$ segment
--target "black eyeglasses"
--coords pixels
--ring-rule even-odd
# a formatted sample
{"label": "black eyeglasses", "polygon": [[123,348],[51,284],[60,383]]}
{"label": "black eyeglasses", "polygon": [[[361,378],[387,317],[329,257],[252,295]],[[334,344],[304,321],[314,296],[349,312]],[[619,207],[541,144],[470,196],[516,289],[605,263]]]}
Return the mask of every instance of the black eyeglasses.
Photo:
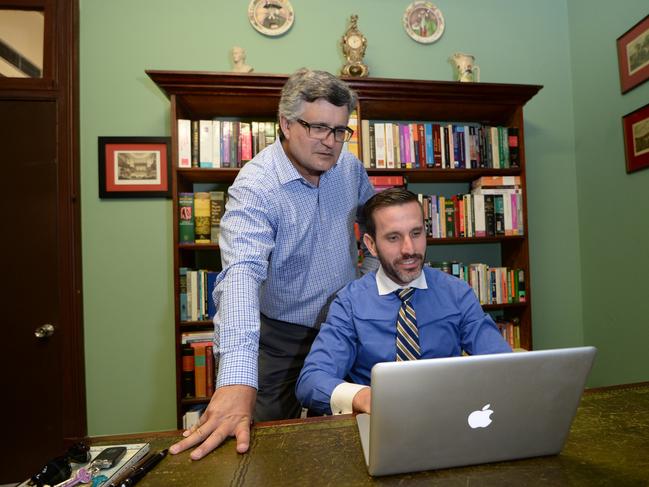
{"label": "black eyeglasses", "polygon": [[311,124],[301,119],[297,119],[295,120],[305,128],[308,136],[314,139],[321,140],[327,139],[331,133],[333,133],[335,142],[343,143],[350,140],[354,132],[350,127],[329,127],[328,125],[320,124]]}

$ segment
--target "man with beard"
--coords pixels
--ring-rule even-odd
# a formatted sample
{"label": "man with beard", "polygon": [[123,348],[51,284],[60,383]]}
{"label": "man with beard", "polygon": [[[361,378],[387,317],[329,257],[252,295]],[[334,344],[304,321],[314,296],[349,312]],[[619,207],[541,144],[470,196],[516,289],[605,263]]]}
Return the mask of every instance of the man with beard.
{"label": "man with beard", "polygon": [[370,413],[370,382],[372,366],[380,362],[458,356],[464,352],[471,354],[512,352],[491,317],[483,311],[471,287],[464,281],[435,269],[423,266],[426,240],[422,208],[415,194],[405,189],[395,188],[383,191],[370,198],[364,207],[367,232],[363,238],[368,249],[380,262],[380,268],[349,284],[338,293],[305,362],[296,387],[296,396],[305,407],[325,414]]}

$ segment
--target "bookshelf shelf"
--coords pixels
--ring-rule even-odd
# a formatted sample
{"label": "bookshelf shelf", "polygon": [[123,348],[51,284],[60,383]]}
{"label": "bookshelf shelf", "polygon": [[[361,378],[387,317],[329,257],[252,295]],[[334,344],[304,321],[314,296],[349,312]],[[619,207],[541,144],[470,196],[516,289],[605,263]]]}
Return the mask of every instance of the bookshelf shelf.
{"label": "bookshelf shelf", "polygon": [[[428,244],[433,247],[443,245],[498,245],[500,250],[501,266],[524,269],[526,286],[526,303],[486,304],[483,309],[499,312],[503,318],[519,322],[522,348],[532,349],[531,297],[527,213],[523,106],[543,87],[535,85],[449,82],[375,78],[344,78],[359,96],[358,120],[415,121],[438,121],[470,123],[518,128],[520,167],[507,168],[453,169],[430,168],[414,169],[368,169],[369,175],[402,175],[407,183],[466,183],[468,189],[471,182],[483,176],[519,176],[521,180],[524,235],[469,238],[428,238]],[[204,120],[220,118],[267,121],[275,121],[282,87],[287,79],[286,75],[147,70],[147,74],[169,99],[173,170],[172,174],[173,212],[176,365],[178,426],[182,424],[182,415],[190,406],[207,402],[208,398],[187,399],[182,397],[181,384],[182,371],[181,334],[187,331],[208,331],[213,324],[209,321],[180,321],[180,268],[200,264],[210,256],[218,256],[218,244],[179,244],[179,192],[193,192],[194,185],[209,184],[227,185],[236,178],[239,169],[178,168],[177,119]],[[212,270],[218,270],[218,257],[212,260]],[[359,142],[362,148],[364,141],[359,132]]]}
{"label": "bookshelf shelf", "polygon": [[186,251],[190,252],[195,251],[214,251],[219,249],[218,244],[193,244],[183,243],[178,245],[179,251]]}

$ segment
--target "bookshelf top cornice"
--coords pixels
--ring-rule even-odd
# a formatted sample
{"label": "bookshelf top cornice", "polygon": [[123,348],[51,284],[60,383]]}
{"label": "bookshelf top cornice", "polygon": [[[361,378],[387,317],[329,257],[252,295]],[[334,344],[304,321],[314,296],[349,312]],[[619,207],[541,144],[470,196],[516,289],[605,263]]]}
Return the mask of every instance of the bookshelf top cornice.
{"label": "bookshelf top cornice", "polygon": [[[343,78],[358,94],[361,110],[361,117],[366,119],[459,120],[470,120],[487,123],[505,123],[543,87],[539,85],[488,83],[465,83],[446,81],[414,80],[383,78],[353,78]],[[282,89],[288,75],[248,73],[146,70],[147,74],[169,99],[175,99],[193,116],[205,116],[222,111],[231,116],[275,114]],[[237,104],[243,112],[238,114]]]}

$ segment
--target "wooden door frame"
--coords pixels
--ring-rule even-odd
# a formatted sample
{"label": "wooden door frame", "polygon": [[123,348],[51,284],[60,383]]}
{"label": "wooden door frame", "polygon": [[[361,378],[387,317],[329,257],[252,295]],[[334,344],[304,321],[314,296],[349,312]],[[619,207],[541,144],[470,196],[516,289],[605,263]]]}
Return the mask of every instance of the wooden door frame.
{"label": "wooden door frame", "polygon": [[4,99],[55,101],[57,106],[57,162],[58,196],[57,219],[59,254],[58,297],[60,305],[59,332],[63,334],[62,357],[63,376],[61,380],[63,407],[62,427],[63,439],[66,443],[87,437],[87,426],[82,294],[82,276],[79,157],[79,58],[78,54],[79,20],[79,0],[0,0],[0,9],[42,10],[44,14],[43,78],[33,79],[0,78],[0,97]]}

